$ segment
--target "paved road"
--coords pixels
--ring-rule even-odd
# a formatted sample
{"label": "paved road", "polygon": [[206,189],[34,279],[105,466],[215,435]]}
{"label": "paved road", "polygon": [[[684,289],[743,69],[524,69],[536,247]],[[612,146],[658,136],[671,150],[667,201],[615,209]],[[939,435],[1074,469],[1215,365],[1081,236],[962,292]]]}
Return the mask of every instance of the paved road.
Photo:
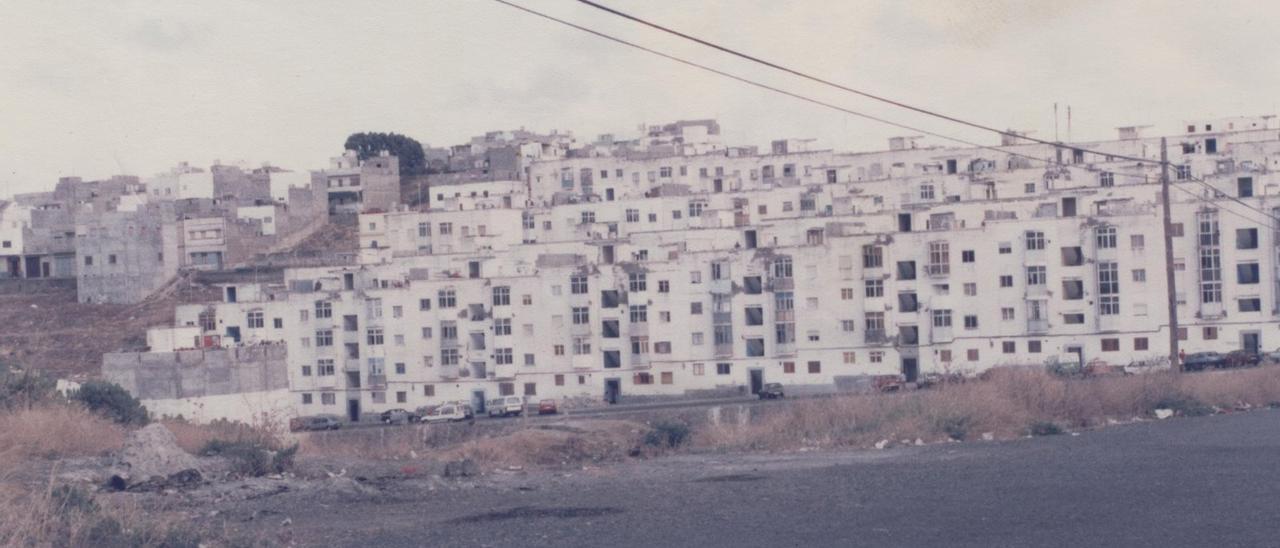
{"label": "paved road", "polygon": [[899,448],[883,451],[798,454],[779,456],[683,456],[612,468],[599,478],[578,477],[536,486],[535,490],[483,489],[372,504],[334,506],[309,518],[293,516],[298,540],[332,545],[397,546],[1096,546],[1280,546],[1280,410],[1133,424],[1072,436]]}

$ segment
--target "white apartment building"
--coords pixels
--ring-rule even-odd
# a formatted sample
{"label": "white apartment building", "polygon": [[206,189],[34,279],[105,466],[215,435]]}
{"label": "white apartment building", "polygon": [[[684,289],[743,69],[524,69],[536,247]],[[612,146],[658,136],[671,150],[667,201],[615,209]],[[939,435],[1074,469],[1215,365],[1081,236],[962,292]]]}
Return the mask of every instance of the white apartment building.
{"label": "white apartment building", "polygon": [[[353,419],[392,408],[515,394],[536,398],[617,399],[755,390],[764,382],[783,382],[790,393],[833,391],[877,375],[901,375],[907,382],[934,373],[976,373],[991,367],[1069,361],[1121,364],[1167,356],[1169,332],[1159,176],[1159,141],[1124,127],[1120,140],[1062,145],[1014,144],[994,149],[920,148],[899,138],[888,152],[854,153],[808,150],[804,142],[777,142],[768,155],[737,148],[639,159],[604,155],[552,159],[529,166],[525,180],[432,187],[433,208],[360,215],[360,265],[288,270],[284,287],[236,286],[226,302],[179,308],[178,324],[228,344],[286,344],[290,398],[298,414],[337,413]],[[1280,235],[1271,217],[1280,217],[1280,136],[1267,117],[1189,123],[1187,134],[1170,137],[1174,272],[1182,345],[1186,352],[1280,347]],[[1147,163],[1110,155],[1149,158]]]}

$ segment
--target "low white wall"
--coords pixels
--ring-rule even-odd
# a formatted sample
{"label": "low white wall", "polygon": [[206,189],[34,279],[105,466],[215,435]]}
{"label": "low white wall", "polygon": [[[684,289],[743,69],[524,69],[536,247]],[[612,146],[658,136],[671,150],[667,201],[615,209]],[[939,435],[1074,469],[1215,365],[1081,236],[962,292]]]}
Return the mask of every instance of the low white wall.
{"label": "low white wall", "polygon": [[278,425],[287,425],[288,419],[297,416],[296,410],[292,404],[293,398],[287,389],[269,391],[229,394],[177,399],[149,400],[140,401],[154,417],[170,416],[175,417],[179,415],[194,423],[206,423],[219,419],[243,422],[248,424],[269,426]]}

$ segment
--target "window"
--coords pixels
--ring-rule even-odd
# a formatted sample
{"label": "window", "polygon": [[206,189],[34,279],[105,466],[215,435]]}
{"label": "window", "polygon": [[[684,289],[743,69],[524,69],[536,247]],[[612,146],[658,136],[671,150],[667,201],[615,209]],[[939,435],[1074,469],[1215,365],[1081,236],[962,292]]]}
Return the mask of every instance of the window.
{"label": "window", "polygon": [[1104,171],[1099,174],[1099,182],[1101,187],[1110,187],[1114,186],[1115,182],[1114,173]]}
{"label": "window", "polygon": [[629,223],[635,222],[639,222],[640,218],[640,212],[636,209],[627,209],[625,212],[625,221]]}
{"label": "window", "polygon": [[431,300],[428,298],[419,299],[419,310],[426,311],[431,309]]}
{"label": "window", "polygon": [[659,280],[658,285],[658,289],[659,293],[670,293],[670,282],[667,280]]}
{"label": "window", "polygon": [[302,402],[305,406],[313,403],[313,395],[310,393],[302,393]]}
{"label": "window", "polygon": [[1237,282],[1244,285],[1257,284],[1259,281],[1259,267],[1258,263],[1239,263],[1237,266]]}
{"label": "window", "polygon": [[727,375],[731,374],[731,363],[717,363],[716,365],[717,375]]}
{"label": "window", "polygon": [[1140,251],[1144,250],[1145,246],[1145,236],[1142,234],[1132,234],[1130,237],[1130,246],[1132,250],[1136,251]]}
{"label": "window", "polygon": [[976,258],[975,257],[975,250],[962,250],[961,255],[963,263],[974,263]]}
{"label": "window", "polygon": [[1047,274],[1045,266],[1030,266],[1026,268],[1027,280],[1027,285],[1032,286],[1044,286],[1047,282]]}
{"label": "window", "polygon": [[1065,324],[1074,325],[1084,324],[1084,314],[1078,313],[1068,313],[1063,316]]}
{"label": "window", "polygon": [[574,275],[570,277],[571,294],[587,294],[589,290],[587,278],[585,275]]}
{"label": "window", "polygon": [[446,348],[441,350],[441,365],[446,366],[453,366],[458,365],[460,358],[459,349],[455,348]]}
{"label": "window", "polygon": [[704,332],[693,332],[691,335],[691,345],[696,346],[700,346],[704,344]]}
{"label": "window", "polygon": [[916,279],[916,270],[914,261],[901,261],[897,263],[897,276],[899,280],[912,280]]}
{"label": "window", "polygon": [[494,318],[494,330],[495,336],[507,336],[512,334],[512,324],[510,318]]}
{"label": "window", "polygon": [[1012,245],[1007,242],[1002,242],[998,244],[998,254],[1012,254]]}
{"label": "window", "polygon": [[513,358],[513,352],[511,348],[496,348],[494,356],[495,362],[498,365],[509,365],[514,363]]}
{"label": "window", "polygon": [[1218,328],[1215,326],[1207,326],[1202,329],[1203,339],[1206,340],[1216,340],[1218,337]]}
{"label": "window", "polygon": [[978,320],[978,316],[974,315],[966,315],[963,320],[964,322],[964,328],[967,330],[971,330],[978,329],[979,324]]}
{"label": "window", "polygon": [[716,261],[711,263],[711,280],[721,280],[728,279],[729,275],[729,266],[727,262],[721,261]]}
{"label": "window", "polygon": [[585,325],[589,323],[589,307],[571,307],[572,321],[574,325]]}
{"label": "window", "polygon": [[871,351],[869,354],[869,361],[872,363],[882,363],[884,354],[883,351]]}
{"label": "window", "polygon": [[1137,283],[1144,283],[1146,280],[1146,276],[1145,269],[1133,269],[1132,272],[1132,280]]}
{"label": "window", "polygon": [[969,361],[979,361],[979,349],[968,349],[966,352],[966,359]]}
{"label": "window", "polygon": [[645,273],[641,272],[637,273],[629,273],[629,291],[634,292],[642,292],[647,290],[647,277]]}
{"label": "window", "polygon": [[1045,237],[1043,232],[1037,231],[1027,231],[1025,234],[1026,250],[1045,250]]}
{"label": "window", "polygon": [[1252,177],[1241,177],[1237,179],[1238,197],[1242,198],[1251,197],[1254,195],[1253,185],[1253,181]]}
{"label": "window", "polygon": [[1134,351],[1141,351],[1148,350],[1149,346],[1148,338],[1144,337],[1136,337],[1134,340]]}
{"label": "window", "polygon": [[749,326],[758,326],[763,325],[763,307],[756,305],[758,306],[749,306],[745,308],[745,323]]}
{"label": "window", "polygon": [[329,392],[325,392],[321,394],[321,403],[324,405],[332,405],[336,404],[336,394]]}
{"label": "window", "polygon": [[492,296],[493,306],[506,306],[510,305],[510,286],[495,286],[492,290]]}
{"label": "window", "polygon": [[264,315],[262,311],[259,310],[255,311],[250,311],[247,315],[247,328],[252,329],[263,328],[265,324],[264,319]]}
{"label": "window", "polygon": [[746,341],[746,355],[749,357],[763,357],[765,352],[764,339],[760,338],[748,338]]}
{"label": "window", "polygon": [[862,248],[863,268],[881,268],[883,265],[883,247],[874,245],[864,245]]}
{"label": "window", "polygon": [[811,374],[819,374],[821,371],[821,363],[818,361],[809,361],[807,365],[808,365],[808,372]]}
{"label": "window", "polygon": [[876,279],[874,280],[865,280],[865,296],[868,298],[878,298],[884,296],[884,285],[883,280]]}
{"label": "window", "polygon": [[1011,354],[1016,353],[1016,343],[1013,341],[1002,341],[1002,352],[1006,354]]}
{"label": "window", "polygon": [[773,277],[783,279],[788,278],[792,278],[793,274],[792,259],[789,257],[779,257],[773,261]]}
{"label": "window", "polygon": [[1246,250],[1247,249],[1257,249],[1258,243],[1257,228],[1236,229],[1236,249]]}
{"label": "window", "polygon": [[456,292],[452,289],[443,289],[438,291],[437,296],[437,304],[439,308],[452,308],[456,307]]}
{"label": "window", "polygon": [[382,345],[384,342],[384,334],[382,328],[369,328],[367,331],[367,345]]}
{"label": "window", "polygon": [[445,223],[440,223],[438,233],[441,235],[452,235],[452,223],[444,222]]}
{"label": "window", "polygon": [[1100,226],[1095,229],[1095,237],[1097,249],[1112,249],[1116,248],[1117,244],[1116,228],[1112,226]]}
{"label": "window", "polygon": [[1112,352],[1119,351],[1120,347],[1120,343],[1118,338],[1103,338],[1101,342],[1102,351],[1107,352]]}
{"label": "window", "polygon": [[847,319],[840,321],[841,329],[844,332],[850,333],[854,332],[856,321]]}
{"label": "window", "polygon": [[1238,308],[1240,312],[1259,312],[1261,309],[1261,299],[1254,297],[1250,298],[1242,298],[1238,299]]}
{"label": "window", "polygon": [[647,305],[629,305],[629,318],[632,323],[643,323],[647,322]]}
{"label": "window", "polygon": [[1013,287],[1013,275],[999,275],[999,283],[1000,287]]}
{"label": "window", "polygon": [[1098,277],[1099,315],[1119,315],[1119,280],[1116,262],[1100,262],[1097,267]]}
{"label": "window", "polygon": [[580,224],[592,224],[596,222],[595,213],[592,211],[580,211]]}
{"label": "window", "polygon": [[1014,308],[1010,307],[1003,307],[1001,310],[1002,321],[1014,321],[1016,318],[1016,313]]}
{"label": "window", "polygon": [[333,359],[319,359],[316,366],[317,376],[331,376],[335,375],[335,363]]}
{"label": "window", "polygon": [[977,283],[968,282],[963,284],[964,295],[969,296],[977,296]]}
{"label": "window", "polygon": [[1029,194],[1034,194],[1036,190],[1037,186],[1035,182],[1024,183],[1024,193]]}
{"label": "window", "polygon": [[332,330],[326,330],[317,330],[315,333],[315,343],[317,347],[328,347],[333,345],[333,334]]}
{"label": "window", "polygon": [[332,303],[325,301],[315,301],[315,316],[317,319],[328,318],[332,318]]}
{"label": "window", "polygon": [[934,309],[932,312],[932,320],[934,328],[950,328],[952,325],[952,312],[948,309]]}
{"label": "window", "polygon": [[848,364],[852,364],[856,363],[856,352],[850,351],[845,351],[842,353],[843,363]]}

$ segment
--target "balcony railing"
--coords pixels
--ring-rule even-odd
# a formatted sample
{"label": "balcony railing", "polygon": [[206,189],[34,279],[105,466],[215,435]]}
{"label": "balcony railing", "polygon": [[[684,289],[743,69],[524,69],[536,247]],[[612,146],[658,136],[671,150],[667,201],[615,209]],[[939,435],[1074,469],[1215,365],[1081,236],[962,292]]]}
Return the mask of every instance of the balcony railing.
{"label": "balcony railing", "polygon": [[866,344],[887,344],[889,341],[887,334],[883,329],[871,329],[864,331],[864,340]]}
{"label": "balcony railing", "polygon": [[1046,319],[1029,319],[1027,325],[1028,331],[1034,333],[1044,333],[1049,331],[1049,321]]}
{"label": "balcony railing", "polygon": [[950,275],[950,265],[947,263],[941,263],[939,264],[926,264],[924,268],[927,275],[933,277],[942,277]]}

